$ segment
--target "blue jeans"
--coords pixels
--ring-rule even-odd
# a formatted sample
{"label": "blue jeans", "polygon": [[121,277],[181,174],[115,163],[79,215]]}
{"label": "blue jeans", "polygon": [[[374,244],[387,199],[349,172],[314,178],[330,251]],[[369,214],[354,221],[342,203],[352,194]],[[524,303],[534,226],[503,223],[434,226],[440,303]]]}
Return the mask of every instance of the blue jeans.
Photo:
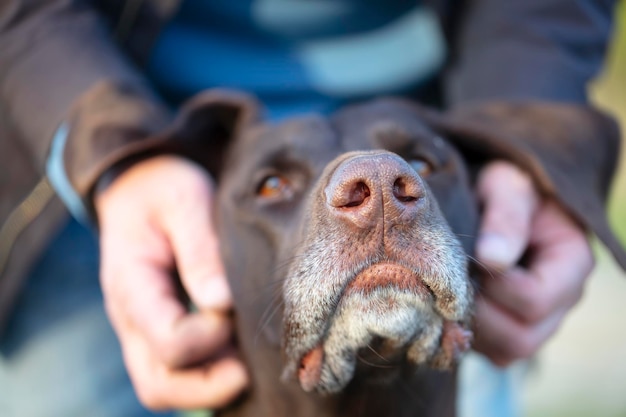
{"label": "blue jeans", "polygon": [[139,404],[124,367],[119,345],[105,314],[98,279],[98,249],[95,235],[72,219],[56,238],[35,267],[21,295],[7,329],[0,342],[0,417],[72,417],[155,416]]}

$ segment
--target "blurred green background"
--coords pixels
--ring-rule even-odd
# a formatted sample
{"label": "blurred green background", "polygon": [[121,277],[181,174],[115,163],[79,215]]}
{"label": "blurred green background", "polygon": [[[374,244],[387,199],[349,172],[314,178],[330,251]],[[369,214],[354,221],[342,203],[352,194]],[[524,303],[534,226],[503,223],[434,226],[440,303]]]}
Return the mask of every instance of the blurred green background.
{"label": "blurred green background", "polygon": [[[588,282],[583,300],[567,318],[563,327],[542,351],[531,371],[527,383],[525,417],[626,417],[626,274],[617,267],[607,253],[598,244],[596,270]],[[626,133],[626,1],[619,2],[616,32],[605,70],[591,88],[591,94],[596,104],[619,119],[622,131]],[[613,186],[610,203],[610,219],[622,242],[626,243],[626,144],[622,145],[619,174]]]}

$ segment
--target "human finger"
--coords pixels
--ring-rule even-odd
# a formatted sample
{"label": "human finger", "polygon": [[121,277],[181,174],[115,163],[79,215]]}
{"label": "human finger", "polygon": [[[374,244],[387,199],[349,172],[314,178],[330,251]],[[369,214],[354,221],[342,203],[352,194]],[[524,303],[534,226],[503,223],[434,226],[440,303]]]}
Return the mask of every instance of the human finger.
{"label": "human finger", "polygon": [[522,321],[529,323],[536,323],[550,316],[555,310],[572,307],[581,297],[586,279],[594,266],[593,255],[585,234],[555,203],[550,202],[542,205],[538,211],[532,227],[527,267],[517,267],[500,274],[494,274],[495,278],[487,277],[483,282],[482,293]]}
{"label": "human finger", "polygon": [[[179,290],[172,272],[179,265],[172,246],[172,223],[184,225],[198,223],[197,219],[192,216],[210,207],[210,181],[205,171],[197,165],[181,157],[161,156],[139,163],[123,173],[106,190],[99,192],[97,200],[101,230],[101,279],[107,307],[116,321],[122,320],[127,321],[147,338],[162,360],[171,366],[183,366],[209,357],[216,346],[229,340],[231,332],[230,316],[223,310],[190,314],[188,307],[179,298]],[[223,305],[228,304],[228,290],[223,298]],[[177,223],[171,219],[182,219]]]}
{"label": "human finger", "polygon": [[476,248],[476,258],[488,267],[498,270],[505,270],[518,262],[525,250],[528,243],[532,218],[538,203],[538,197],[530,177],[514,165],[504,161],[498,161],[489,164],[480,172],[477,184],[477,192],[483,206],[483,210]]}
{"label": "human finger", "polygon": [[130,261],[118,269],[118,277],[108,286],[105,296],[107,303],[107,310],[112,319],[117,322],[123,321],[145,337],[156,354],[164,363],[171,367],[187,366],[210,358],[218,348],[229,343],[232,335],[231,318],[225,312],[213,311],[202,311],[191,313],[180,301],[169,272],[150,264]]}
{"label": "human finger", "polygon": [[228,404],[232,401],[245,389],[249,382],[249,377],[241,360],[231,351],[223,351],[210,361],[192,367],[178,368],[172,368],[167,366],[156,357],[148,341],[131,329],[127,329],[120,338],[125,362],[137,394],[141,402],[147,407],[156,410],[179,409],[217,408]]}
{"label": "human finger", "polygon": [[539,349],[557,330],[567,312],[567,309],[561,309],[554,312],[547,318],[535,324],[531,325],[521,322],[487,298],[478,297],[475,308],[475,327],[473,349],[487,356],[494,364],[504,367],[519,359],[527,359],[533,356]]}
{"label": "human finger", "polygon": [[207,174],[200,171],[201,167],[188,167],[192,172],[190,178],[185,178],[187,195],[170,210],[161,213],[164,230],[168,237],[176,262],[177,269],[183,285],[192,302],[200,309],[214,309],[227,312],[232,306],[232,297],[225,273],[220,252],[219,241],[212,220],[213,186]]}

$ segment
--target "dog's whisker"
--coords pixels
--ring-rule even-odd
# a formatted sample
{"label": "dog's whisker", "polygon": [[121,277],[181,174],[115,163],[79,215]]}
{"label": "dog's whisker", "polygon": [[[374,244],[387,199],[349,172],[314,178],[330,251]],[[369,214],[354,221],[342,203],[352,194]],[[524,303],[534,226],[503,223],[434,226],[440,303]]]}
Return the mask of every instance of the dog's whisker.
{"label": "dog's whisker", "polygon": [[389,365],[377,364],[367,361],[367,360],[357,353],[356,356],[359,361],[369,366],[374,368],[385,369],[393,369],[398,368],[398,365],[391,364]]}
{"label": "dog's whisker", "polygon": [[273,294],[272,294],[268,304],[264,311],[264,312],[261,316],[260,320],[263,321],[265,317],[272,308],[272,307],[275,303],[279,303],[282,302],[282,288],[275,288]]}
{"label": "dog's whisker", "polygon": [[257,346],[261,335],[265,328],[269,326],[273,318],[277,313],[283,306],[282,300],[278,300],[278,302],[275,302],[275,305],[270,304],[265,311],[266,311],[262,316],[260,324],[257,329],[254,339],[254,346]]}
{"label": "dog's whisker", "polygon": [[386,358],[385,358],[372,347],[371,344],[368,343],[367,346],[367,348],[371,351],[377,356],[381,359],[387,362],[389,362],[390,361]]}
{"label": "dog's whisker", "polygon": [[458,237],[468,237],[475,238],[479,235],[473,234],[456,233],[454,234]]}
{"label": "dog's whisker", "polygon": [[496,277],[493,273],[492,269],[482,262],[475,257],[470,255],[466,255],[468,259],[469,259],[478,267],[483,271],[487,273],[490,277],[490,278],[495,279]]}

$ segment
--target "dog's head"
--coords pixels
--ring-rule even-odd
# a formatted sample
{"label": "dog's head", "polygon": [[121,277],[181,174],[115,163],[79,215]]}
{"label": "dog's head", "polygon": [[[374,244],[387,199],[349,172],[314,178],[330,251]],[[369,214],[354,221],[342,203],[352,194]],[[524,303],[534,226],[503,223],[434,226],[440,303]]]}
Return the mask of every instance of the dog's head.
{"label": "dog's head", "polygon": [[[286,262],[284,293],[283,344],[287,361],[284,376],[296,375],[304,390],[335,392],[345,387],[357,372],[364,377],[393,375],[408,364],[449,368],[469,345],[468,325],[472,298],[465,252],[453,230],[464,236],[473,235],[476,216],[463,165],[455,150],[429,127],[414,108],[403,102],[382,100],[344,110],[329,119],[306,119],[290,122],[300,130],[324,133],[325,141],[297,134],[289,140],[293,148],[314,146],[301,153],[301,159],[313,161],[317,169],[307,175],[309,179],[298,192],[301,208],[292,212],[294,240],[282,252],[281,261]],[[292,183],[291,178],[281,173],[285,185]],[[269,128],[267,138],[276,135],[278,130]],[[287,190],[282,198],[293,199]]]}
{"label": "dog's head", "polygon": [[282,338],[284,361],[283,378],[296,377],[305,390],[336,392],[344,388],[356,374],[365,379],[389,378],[410,364],[450,368],[469,344],[469,323],[472,301],[466,254],[471,248],[478,215],[469,187],[466,169],[457,151],[428,125],[426,111],[407,102],[387,99],[347,108],[330,117],[306,116],[273,125],[260,122],[256,103],[246,96],[213,94],[197,114],[191,113],[186,123],[211,136],[208,164],[218,183],[216,223],[221,237],[222,251],[236,302],[240,341],[251,356],[267,348],[277,350]]}

